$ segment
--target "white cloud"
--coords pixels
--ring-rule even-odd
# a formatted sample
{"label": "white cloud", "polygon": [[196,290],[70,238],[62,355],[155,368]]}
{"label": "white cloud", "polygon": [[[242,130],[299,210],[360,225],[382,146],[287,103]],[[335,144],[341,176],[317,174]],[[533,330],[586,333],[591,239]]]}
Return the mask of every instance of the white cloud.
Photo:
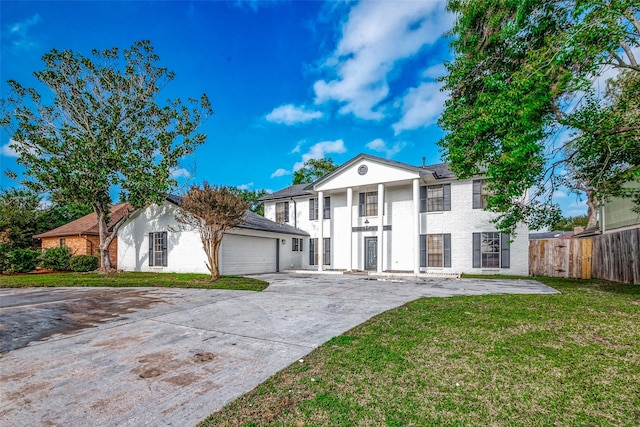
{"label": "white cloud", "polygon": [[236,187],[240,190],[248,190],[255,185],[254,184],[253,182],[249,182],[251,183],[242,184]]}
{"label": "white cloud", "polygon": [[366,144],[366,147],[374,151],[384,153],[386,158],[392,158],[396,154],[400,152],[406,146],[406,142],[399,142],[393,145],[392,147],[388,147],[386,143],[382,139],[378,138]]}
{"label": "white cloud", "polygon": [[10,140],[10,142],[1,146],[0,149],[0,154],[4,156],[9,157],[15,158],[19,157],[18,154],[12,146],[12,145],[15,141],[14,140]]}
{"label": "white cloud", "polygon": [[444,103],[449,95],[441,91],[442,84],[438,82],[423,82],[418,87],[410,89],[404,96],[401,101],[402,109],[402,116],[399,121],[392,125],[396,135],[404,131],[428,126],[436,123],[438,118],[444,109]]}
{"label": "white cloud", "polygon": [[306,140],[300,140],[291,152],[293,154],[302,152],[301,151],[302,146],[306,143]]}
{"label": "white cloud", "polygon": [[324,117],[321,111],[314,111],[308,110],[303,106],[296,106],[292,104],[287,104],[276,108],[266,115],[266,120],[271,122],[288,125],[293,125],[307,122]]}
{"label": "white cloud", "polygon": [[317,104],[333,101],[343,104],[340,110],[342,114],[354,114],[357,118],[378,120],[384,117],[379,105],[389,94],[388,75],[400,61],[416,55],[424,46],[434,43],[451,25],[453,17],[445,11],[445,2],[427,1],[405,1],[401,2],[381,1],[363,1],[352,8],[347,21],[342,28],[342,37],[334,53],[325,63],[325,67],[335,74],[334,80],[319,80],[314,85]]}
{"label": "white cloud", "polygon": [[338,154],[346,152],[346,148],[342,139],[332,141],[325,141],[317,143],[312,146],[308,152],[302,155],[302,161],[295,163],[292,170],[296,171],[303,167],[304,163],[305,162],[311,159],[320,159],[324,158],[328,154],[334,153]]}
{"label": "white cloud", "polygon": [[184,168],[176,168],[172,170],[170,174],[172,178],[176,179],[181,178],[189,179],[191,176],[191,172]]}
{"label": "white cloud", "polygon": [[8,36],[14,48],[21,49],[29,49],[37,46],[37,43],[32,39],[28,33],[28,30],[40,22],[40,15],[36,13],[32,16],[22,21],[10,25],[8,31]]}
{"label": "white cloud", "polygon": [[290,171],[282,168],[279,168],[271,174],[271,178],[279,177],[289,175],[292,173]]}

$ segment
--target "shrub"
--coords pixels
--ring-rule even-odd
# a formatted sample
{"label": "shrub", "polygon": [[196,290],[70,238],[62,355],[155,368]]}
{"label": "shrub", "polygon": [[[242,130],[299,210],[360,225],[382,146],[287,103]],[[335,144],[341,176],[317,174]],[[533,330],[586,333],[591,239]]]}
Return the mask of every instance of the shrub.
{"label": "shrub", "polygon": [[5,261],[6,271],[9,273],[25,273],[33,271],[40,255],[40,251],[28,249],[14,249],[7,252]]}
{"label": "shrub", "polygon": [[77,256],[73,256],[70,260],[70,266],[73,271],[78,272],[86,272],[96,270],[99,262],[97,256],[85,255],[79,255]]}
{"label": "shrub", "polygon": [[40,266],[46,269],[59,271],[63,271],[70,270],[70,266],[71,252],[69,248],[65,246],[50,248],[45,250],[40,257]]}

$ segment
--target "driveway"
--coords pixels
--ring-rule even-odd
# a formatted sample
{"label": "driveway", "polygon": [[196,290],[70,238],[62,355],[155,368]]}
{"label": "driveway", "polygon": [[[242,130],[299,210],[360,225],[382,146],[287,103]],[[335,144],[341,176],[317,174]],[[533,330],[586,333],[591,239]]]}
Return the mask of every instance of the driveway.
{"label": "driveway", "polygon": [[140,288],[72,288],[0,289],[0,332],[3,342],[0,357],[0,426],[140,426],[184,426],[193,425],[323,343],[380,313],[421,297],[515,293],[530,294],[548,294],[557,292],[535,281],[506,281],[463,279],[416,278],[376,279],[366,276],[303,274],[272,274],[257,276],[272,283],[264,292]]}

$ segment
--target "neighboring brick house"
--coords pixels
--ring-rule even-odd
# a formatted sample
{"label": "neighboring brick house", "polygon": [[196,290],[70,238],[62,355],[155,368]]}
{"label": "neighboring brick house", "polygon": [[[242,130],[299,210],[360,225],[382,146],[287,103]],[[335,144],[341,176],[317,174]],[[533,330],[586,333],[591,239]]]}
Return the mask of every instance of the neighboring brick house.
{"label": "neighboring brick house", "polygon": [[[69,247],[73,255],[92,255],[97,256],[100,260],[99,251],[99,231],[97,217],[94,212],[83,217],[44,233],[34,236],[34,238],[41,239],[41,247],[44,249],[62,246]],[[123,218],[133,208],[127,203],[112,206],[109,225],[109,232],[115,224]],[[117,267],[117,255],[118,251],[116,238],[111,244],[109,248],[110,255],[113,267]]]}

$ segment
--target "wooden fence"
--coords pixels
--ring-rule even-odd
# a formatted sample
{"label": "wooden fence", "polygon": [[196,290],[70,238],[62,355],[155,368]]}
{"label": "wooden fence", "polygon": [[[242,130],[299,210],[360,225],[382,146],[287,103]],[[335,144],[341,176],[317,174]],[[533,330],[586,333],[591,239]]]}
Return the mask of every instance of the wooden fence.
{"label": "wooden fence", "polygon": [[619,282],[640,284],[640,227],[581,239],[552,239],[530,240],[529,245],[529,275],[588,279],[592,277]]}

